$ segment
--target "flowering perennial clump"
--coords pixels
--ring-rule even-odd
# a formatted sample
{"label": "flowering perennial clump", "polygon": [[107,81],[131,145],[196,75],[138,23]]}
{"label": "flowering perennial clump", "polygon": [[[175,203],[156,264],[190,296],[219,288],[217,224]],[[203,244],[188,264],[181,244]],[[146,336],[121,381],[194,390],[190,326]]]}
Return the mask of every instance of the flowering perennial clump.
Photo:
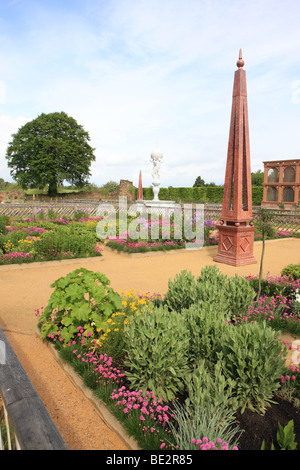
{"label": "flowering perennial clump", "polygon": [[297,314],[296,316],[291,309],[292,299],[281,294],[269,297],[269,296],[260,297],[257,303],[250,306],[246,314],[242,320],[248,322],[266,321],[269,322],[275,321],[293,323],[295,327],[300,327],[300,318]]}
{"label": "flowering perennial clump", "polygon": [[[118,389],[114,389],[111,395],[111,399],[115,401],[115,405],[125,414],[127,418],[131,420],[134,426],[140,430],[143,436],[150,435],[154,438],[160,435],[164,437],[171,434],[171,432],[168,426],[169,421],[175,416],[170,410],[168,405],[164,405],[162,398],[157,398],[153,391],[143,390],[134,391],[127,389],[124,385]],[[171,448],[174,445],[170,444]]]}
{"label": "flowering perennial clump", "polygon": [[[211,441],[206,437],[201,438],[203,439],[198,439],[192,438],[191,441],[192,444],[195,444],[195,448],[198,450],[230,450],[229,445],[226,441],[222,441],[222,439],[217,439],[216,442]],[[233,445],[232,450],[238,450],[238,446],[234,446]]]}

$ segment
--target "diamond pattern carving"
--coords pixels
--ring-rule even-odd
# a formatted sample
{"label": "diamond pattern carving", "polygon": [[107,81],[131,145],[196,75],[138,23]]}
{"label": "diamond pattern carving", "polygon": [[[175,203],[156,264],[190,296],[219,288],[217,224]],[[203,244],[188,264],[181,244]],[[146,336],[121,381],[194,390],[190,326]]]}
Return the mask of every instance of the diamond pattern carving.
{"label": "diamond pattern carving", "polygon": [[224,238],[222,244],[223,248],[227,251],[228,251],[233,247],[233,243],[231,237],[227,236],[225,237]]}
{"label": "diamond pattern carving", "polygon": [[247,239],[249,238],[244,237],[241,242],[240,245],[240,247],[244,253],[245,252],[248,251],[250,244],[249,240]]}

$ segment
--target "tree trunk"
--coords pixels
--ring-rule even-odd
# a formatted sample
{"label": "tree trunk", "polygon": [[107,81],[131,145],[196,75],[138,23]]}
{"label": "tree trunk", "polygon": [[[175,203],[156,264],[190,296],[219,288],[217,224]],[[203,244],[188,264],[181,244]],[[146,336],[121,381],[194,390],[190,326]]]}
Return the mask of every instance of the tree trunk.
{"label": "tree trunk", "polygon": [[52,179],[49,183],[48,190],[48,195],[51,197],[56,197],[58,193],[57,190],[57,181],[56,179]]}

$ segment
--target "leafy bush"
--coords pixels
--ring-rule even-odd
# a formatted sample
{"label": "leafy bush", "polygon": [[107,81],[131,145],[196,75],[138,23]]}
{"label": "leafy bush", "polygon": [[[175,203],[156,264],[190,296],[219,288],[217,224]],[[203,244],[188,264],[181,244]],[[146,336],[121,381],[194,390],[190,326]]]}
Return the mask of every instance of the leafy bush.
{"label": "leafy bush", "polygon": [[213,303],[218,305],[218,307],[229,313],[232,318],[245,313],[255,297],[255,292],[253,288],[245,278],[242,278],[237,275],[233,277],[229,277],[221,273],[215,265],[213,266],[207,266],[201,270],[200,276],[195,280],[194,276],[189,272],[185,270],[175,276],[174,280],[169,280],[168,286],[168,290],[165,297],[165,301],[169,308],[178,312],[196,303]]}
{"label": "leafy bush", "polygon": [[300,279],[300,263],[298,264],[291,264],[287,266],[281,271],[281,275],[289,277],[295,280]]}
{"label": "leafy bush", "polygon": [[213,266],[207,266],[201,270],[200,276],[197,279],[197,284],[196,288],[197,292],[197,301],[215,302],[216,301],[223,306],[223,310],[225,310],[231,318],[246,312],[249,306],[253,301],[255,295],[255,291],[245,278],[241,278],[237,274],[233,277],[229,277],[221,273],[215,265]]}
{"label": "leafy bush", "polygon": [[5,235],[7,232],[6,226],[7,226],[9,219],[9,217],[4,215],[0,215],[0,234]]}
{"label": "leafy bush", "polygon": [[95,243],[95,239],[94,234],[87,232],[82,236],[77,230],[72,227],[59,226],[55,231],[47,232],[43,233],[40,239],[37,243],[36,248],[39,253],[47,254],[54,250],[58,252],[72,252],[78,255],[90,254],[93,250]]}
{"label": "leafy bush", "polygon": [[266,326],[266,324],[245,323],[230,330],[227,330],[226,335],[223,339],[222,355],[219,359],[223,361],[223,372],[226,377],[232,379],[235,383],[234,396],[237,398],[243,413],[246,407],[253,411],[264,414],[266,407],[272,402],[272,398],[275,392],[280,386],[280,377],[284,370],[284,359],[282,355],[282,346],[279,340],[281,334]]}
{"label": "leafy bush", "polygon": [[192,374],[188,375],[185,381],[187,388],[188,397],[186,400],[186,405],[188,406],[191,413],[195,410],[205,408],[213,415],[214,411],[217,409],[225,411],[230,409],[232,419],[238,407],[238,402],[236,398],[232,398],[235,386],[235,382],[230,378],[226,378],[223,373],[221,361],[217,361],[211,371],[208,370],[205,359],[200,359]]}
{"label": "leafy bush", "polygon": [[130,369],[125,373],[132,386],[138,389],[145,389],[153,391],[155,395],[160,397],[168,401],[173,399],[177,393],[182,392],[184,387],[183,380],[189,370],[188,365],[188,347],[189,339],[187,326],[183,316],[179,315],[175,312],[168,312],[167,307],[154,307],[152,312],[145,309],[143,313],[138,314],[129,320],[129,324],[125,328],[126,345],[125,348],[128,358],[125,364]]}
{"label": "leafy bush", "polygon": [[113,313],[121,309],[121,297],[113,289],[109,287],[110,282],[104,274],[90,271],[84,268],[80,268],[56,280],[51,286],[54,290],[50,297],[48,304],[40,318],[40,323],[41,335],[44,339],[50,333],[55,333],[60,329],[62,338],[66,341],[70,341],[76,333],[78,327],[84,326],[85,330],[93,333],[98,329],[102,329],[108,317]]}
{"label": "leafy bush", "polygon": [[107,183],[103,184],[100,188],[101,194],[106,195],[113,193],[117,193],[119,188],[119,184],[117,182],[113,181],[108,181]]}
{"label": "leafy bush", "polygon": [[197,298],[196,282],[193,275],[189,272],[184,269],[181,273],[176,275],[173,281],[169,278],[168,286],[168,290],[166,294],[165,299],[167,305],[171,310],[175,310],[176,312],[180,312],[183,308],[187,308],[191,305],[196,302]]}
{"label": "leafy bush", "polygon": [[88,209],[76,209],[74,212],[74,220],[78,221],[78,220],[82,218],[86,218],[90,216]]}
{"label": "leafy bush", "polygon": [[221,349],[222,338],[224,335],[226,328],[231,326],[226,323],[229,318],[225,309],[223,308],[221,303],[206,301],[204,302],[192,305],[189,309],[185,309],[181,312],[184,318],[189,331],[189,356],[192,367],[201,359],[205,359],[208,363],[212,363],[217,360],[217,356]]}
{"label": "leafy bush", "polygon": [[237,274],[233,277],[229,278],[226,284],[225,288],[230,309],[232,317],[246,313],[249,307],[252,303],[254,299],[255,295],[255,291],[245,278],[239,277]]}

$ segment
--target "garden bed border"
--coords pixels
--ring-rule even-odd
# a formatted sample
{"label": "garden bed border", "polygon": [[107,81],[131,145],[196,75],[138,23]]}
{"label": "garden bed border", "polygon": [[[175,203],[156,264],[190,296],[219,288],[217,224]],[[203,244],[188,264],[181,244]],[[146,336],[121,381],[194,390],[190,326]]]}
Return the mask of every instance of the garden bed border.
{"label": "garden bed border", "polygon": [[47,339],[43,339],[37,326],[37,334],[40,339],[49,349],[58,363],[75,387],[79,389],[92,404],[95,407],[100,419],[105,423],[107,427],[116,433],[121,440],[128,446],[129,450],[141,450],[134,438],[128,435],[128,434],[122,425],[103,402],[93,394],[92,390],[85,385],[83,380],[74,370],[71,365],[61,359],[57,350]]}
{"label": "garden bed border", "polygon": [[0,365],[0,393],[10,421],[20,446],[21,450],[69,450],[38,394],[31,382],[13,349],[0,326],[0,340],[4,343],[5,351],[5,360]]}
{"label": "garden bed border", "polygon": [[0,271],[12,270],[14,269],[35,268],[51,266],[56,266],[68,264],[78,264],[84,262],[103,261],[104,259],[103,255],[100,256],[95,256],[93,257],[69,259],[57,260],[42,261],[25,263],[16,263],[10,264],[0,265]]}

